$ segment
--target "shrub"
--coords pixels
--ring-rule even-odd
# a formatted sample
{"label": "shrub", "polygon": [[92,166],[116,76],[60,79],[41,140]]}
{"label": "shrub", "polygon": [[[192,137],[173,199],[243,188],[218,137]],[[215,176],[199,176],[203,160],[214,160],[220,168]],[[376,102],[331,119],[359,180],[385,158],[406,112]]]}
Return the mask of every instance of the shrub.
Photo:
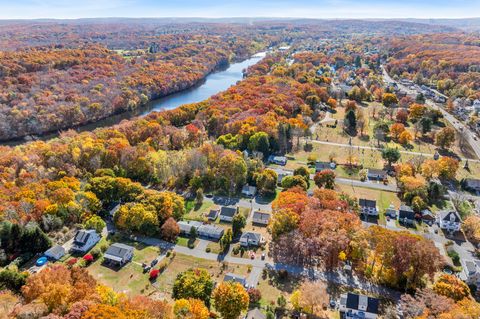
{"label": "shrub", "polygon": [[90,254],[92,255],[95,260],[99,258],[100,256],[101,258],[102,252],[99,248],[95,248],[91,250]]}
{"label": "shrub", "polygon": [[78,259],[76,258],[72,258],[67,261],[67,266],[71,267],[75,265],[77,263]]}
{"label": "shrub", "polygon": [[255,288],[249,288],[247,291],[247,292],[249,296],[250,304],[255,304],[259,302],[261,298],[261,294],[260,290],[259,290]]}
{"label": "shrub", "polygon": [[94,256],[93,258],[92,254],[87,254],[83,256],[83,260],[84,260],[86,264],[88,264],[94,261]]}
{"label": "shrub", "polygon": [[234,255],[238,255],[240,250],[238,246],[236,247],[234,247],[232,251],[232,252]]}
{"label": "shrub", "polygon": [[207,253],[210,253],[211,252],[211,248],[209,247],[207,247],[206,250]]}
{"label": "shrub", "polygon": [[149,276],[150,280],[154,280],[157,279],[158,275],[159,275],[160,271],[159,269],[152,269],[150,272]]}

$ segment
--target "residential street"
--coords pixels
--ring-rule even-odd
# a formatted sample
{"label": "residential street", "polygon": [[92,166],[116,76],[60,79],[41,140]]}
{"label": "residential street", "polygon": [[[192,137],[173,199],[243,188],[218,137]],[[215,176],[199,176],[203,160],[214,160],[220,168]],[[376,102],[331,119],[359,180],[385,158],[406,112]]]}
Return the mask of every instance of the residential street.
{"label": "residential street", "polygon": [[[478,158],[480,158],[480,141],[475,140],[475,134],[465,125],[458,120],[451,114],[447,112],[444,108],[430,100],[426,100],[426,104],[440,111],[448,122],[458,131],[462,133],[465,137],[467,141],[471,146]],[[409,88],[398,82],[392,79],[383,66],[382,65],[383,76],[386,82],[396,83],[400,89],[411,95],[416,95],[418,92]],[[442,94],[442,96],[446,96]]]}

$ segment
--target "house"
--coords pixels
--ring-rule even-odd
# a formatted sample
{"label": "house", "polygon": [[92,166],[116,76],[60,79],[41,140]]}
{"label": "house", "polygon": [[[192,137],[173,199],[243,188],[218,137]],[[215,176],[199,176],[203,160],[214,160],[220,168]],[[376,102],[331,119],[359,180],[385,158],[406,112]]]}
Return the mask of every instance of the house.
{"label": "house", "polygon": [[378,169],[374,169],[370,168],[367,171],[367,178],[370,180],[374,180],[381,181],[385,180],[388,176],[386,171]]}
{"label": "house", "polygon": [[50,259],[54,260],[58,260],[62,258],[65,254],[66,252],[65,248],[59,245],[54,245],[56,246],[53,246],[46,251],[45,251],[44,255]]}
{"label": "house", "polygon": [[435,221],[436,219],[435,214],[433,214],[430,210],[426,209],[421,212],[422,217],[422,221],[431,226]]}
{"label": "house", "polygon": [[282,181],[284,177],[293,175],[294,174],[290,171],[288,171],[281,169],[274,169],[274,170],[277,174],[277,184],[281,184]]}
{"label": "house", "polygon": [[201,222],[195,221],[179,221],[177,223],[180,229],[180,234],[187,235],[188,235],[191,233],[191,229],[194,228],[197,230],[202,224]]}
{"label": "house", "polygon": [[476,193],[480,193],[480,180],[478,179],[466,178],[464,181],[464,187],[465,189]]}
{"label": "house", "polygon": [[86,230],[79,230],[76,234],[71,248],[72,252],[85,253],[90,250],[93,246],[99,242],[100,238],[100,237],[94,229],[90,229]]}
{"label": "house", "polygon": [[199,228],[198,226],[197,233],[198,235],[207,239],[211,239],[217,241],[223,236],[224,230],[223,228],[218,226],[205,224],[202,224]]}
{"label": "house", "polygon": [[243,276],[238,275],[231,273],[227,273],[224,277],[224,282],[237,282],[244,286],[246,285],[246,278]]}
{"label": "house", "polygon": [[220,211],[220,209],[216,208],[218,209],[211,209],[207,215],[207,217],[209,221],[214,221],[218,218]]}
{"label": "house", "polygon": [[349,319],[374,319],[378,317],[379,311],[379,299],[353,293],[349,293],[341,295],[339,310],[340,312],[340,318]]}
{"label": "house", "polygon": [[398,213],[399,217],[398,215],[399,222],[404,224],[407,225],[413,226],[415,221],[415,213],[411,207],[406,205],[401,205]]}
{"label": "house", "polygon": [[359,205],[361,209],[361,214],[363,214],[367,216],[378,216],[379,212],[378,213],[378,208],[376,204],[376,200],[364,199],[359,199]]}
{"label": "house", "polygon": [[127,245],[119,243],[113,243],[107,250],[104,255],[104,262],[114,265],[118,266],[122,266],[129,262],[133,257],[134,247]]}
{"label": "house", "polygon": [[441,229],[445,230],[451,233],[455,232],[460,231],[461,225],[461,219],[459,215],[456,211],[452,210],[453,211],[440,211],[437,215],[437,222]]}
{"label": "house", "polygon": [[268,213],[258,211],[254,211],[252,218],[252,224],[258,225],[261,226],[267,226],[271,217],[272,216]]}
{"label": "house", "polygon": [[252,232],[244,232],[241,236],[239,241],[241,246],[247,247],[250,246],[258,246],[264,243],[264,239],[260,233]]}
{"label": "house", "polygon": [[238,207],[234,207],[222,206],[220,212],[220,221],[228,222],[232,222],[233,218],[238,212]]}
{"label": "house", "polygon": [[397,216],[397,211],[392,203],[386,210],[385,213],[385,215],[390,217],[392,218],[396,218]]}
{"label": "house", "polygon": [[323,162],[317,161],[315,164],[315,171],[318,172],[322,171],[327,169],[332,170],[336,168],[336,164],[332,162]]}
{"label": "house", "polygon": [[271,163],[279,165],[284,166],[287,164],[287,158],[284,156],[275,156],[271,155],[270,157],[269,155],[268,161]]}
{"label": "house", "polygon": [[478,261],[466,260],[461,260],[462,267],[462,271],[459,275],[459,277],[469,285],[474,285],[479,286],[480,284],[480,262]]}
{"label": "house", "polygon": [[253,309],[249,311],[248,311],[246,316],[245,319],[266,319],[266,315],[262,312],[261,313],[260,309],[257,307]]}
{"label": "house", "polygon": [[247,184],[248,185],[244,185],[242,189],[242,195],[249,197],[254,197],[256,195],[257,189],[255,186],[251,186]]}

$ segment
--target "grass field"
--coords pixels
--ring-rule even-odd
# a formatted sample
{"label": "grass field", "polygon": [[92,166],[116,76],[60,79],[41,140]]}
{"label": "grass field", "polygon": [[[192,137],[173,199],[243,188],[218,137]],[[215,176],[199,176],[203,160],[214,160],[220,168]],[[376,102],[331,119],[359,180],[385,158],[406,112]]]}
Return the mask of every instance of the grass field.
{"label": "grass field", "polygon": [[[379,143],[374,138],[374,126],[381,118],[390,123],[394,123],[395,117],[391,118],[390,115],[380,116],[378,110],[384,108],[379,102],[369,102],[366,107],[360,107],[365,115],[367,121],[363,136],[359,133],[355,136],[351,136],[344,132],[343,127],[343,122],[345,114],[345,108],[339,106],[336,110],[336,113],[330,114],[331,118],[338,120],[338,125],[335,127],[328,127],[325,125],[319,125],[313,135],[313,139],[337,143],[348,144],[350,140],[353,145],[377,147]],[[391,141],[385,145],[392,147],[397,147],[401,150],[405,150],[424,153],[433,154],[437,151],[437,147],[433,143],[433,141],[423,141],[419,138],[412,141],[407,148],[398,143]],[[461,149],[457,140],[451,150],[460,157],[472,158],[477,159],[474,151],[468,146]],[[451,126],[445,121],[440,123],[439,126],[433,126],[431,131],[437,131],[446,126]],[[406,128],[413,136],[414,132],[413,123],[407,123]],[[378,108],[374,118],[372,111],[374,107]]]}
{"label": "grass field", "polygon": [[184,217],[184,219],[189,220],[203,221],[207,221],[207,219],[205,216],[210,210],[214,205],[214,203],[210,201],[205,201],[199,206],[194,204],[194,202],[190,201],[190,202],[186,207],[187,213]]}
{"label": "grass field", "polygon": [[116,236],[115,239],[108,240],[104,239],[97,245],[109,244],[113,242],[119,242],[134,246],[134,256],[132,262],[119,269],[113,269],[102,265],[103,258],[100,258],[88,267],[87,268],[90,274],[100,282],[111,287],[118,292],[123,292],[129,295],[146,294],[154,290],[155,290],[148,278],[148,274],[144,274],[141,264],[145,263],[149,264],[153,259],[157,258],[160,252],[158,247],[152,246],[146,246],[140,243],[131,241],[127,239]]}
{"label": "grass field", "polygon": [[344,192],[357,198],[373,199],[377,201],[377,205],[379,210],[379,223],[385,224],[385,211],[392,203],[397,210],[399,207],[401,202],[396,193],[366,188],[346,185],[336,185],[337,190]]}
{"label": "grass field", "polygon": [[224,274],[231,272],[239,275],[246,276],[248,272],[248,267],[245,265],[241,265],[225,264],[225,265],[219,262],[202,259],[180,254],[176,254],[171,263],[167,267],[165,271],[158,277],[154,285],[160,291],[164,293],[167,298],[171,298],[171,294],[174,282],[178,274],[192,268],[202,268],[207,270],[211,274],[213,279],[218,282],[222,282]]}

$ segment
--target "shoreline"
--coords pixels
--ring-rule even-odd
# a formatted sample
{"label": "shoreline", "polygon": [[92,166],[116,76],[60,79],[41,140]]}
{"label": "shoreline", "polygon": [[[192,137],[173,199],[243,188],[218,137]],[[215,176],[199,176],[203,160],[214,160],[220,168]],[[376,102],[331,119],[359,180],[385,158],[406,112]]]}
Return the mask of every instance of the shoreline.
{"label": "shoreline", "polygon": [[[125,120],[146,116],[150,113],[174,109],[186,103],[179,104],[172,107],[164,107],[157,109],[155,105],[160,103],[165,100],[187,94],[199,89],[206,83],[209,77],[220,74],[224,72],[226,73],[233,67],[251,60],[255,62],[249,65],[253,65],[266,55],[266,52],[260,52],[242,59],[234,60],[225,65],[220,63],[203,77],[192,85],[148,101],[147,103],[133,110],[121,110],[117,112],[109,114],[104,117],[86,122],[66,128],[60,129],[56,129],[39,134],[34,134],[26,135],[9,139],[0,139],[0,146],[18,146],[27,143],[40,140],[45,141],[58,137],[63,132],[70,130],[74,130],[79,133],[87,131],[92,131],[97,128],[113,126]],[[223,91],[219,90],[215,94]]]}

